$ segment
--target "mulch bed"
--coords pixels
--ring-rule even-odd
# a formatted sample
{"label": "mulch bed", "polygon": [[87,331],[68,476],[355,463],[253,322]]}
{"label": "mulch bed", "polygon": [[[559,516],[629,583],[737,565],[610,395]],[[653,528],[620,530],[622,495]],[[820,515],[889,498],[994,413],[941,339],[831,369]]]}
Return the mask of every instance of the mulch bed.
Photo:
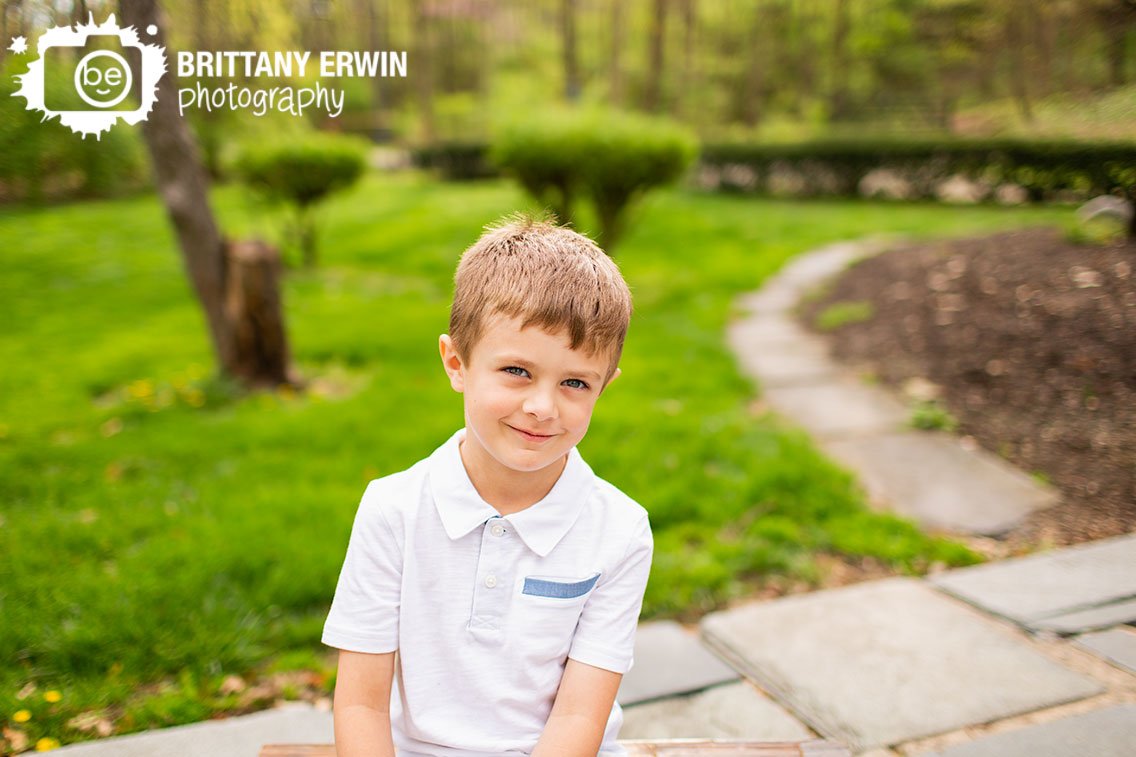
{"label": "mulch bed", "polygon": [[869,301],[872,307],[870,320],[843,324],[826,333],[834,357],[869,370],[884,384],[900,392],[923,386],[959,421],[957,432],[1028,472],[1042,475],[1060,491],[1060,503],[1029,517],[1005,537],[1004,544],[1016,553],[1047,545],[1067,545],[1136,531],[1136,243],[1131,241],[1104,246],[1080,246],[1065,240],[1057,229],[1030,229],[987,237],[905,246],[862,261],[833,281],[823,295],[801,306],[801,318],[813,329],[817,315],[838,301]]}

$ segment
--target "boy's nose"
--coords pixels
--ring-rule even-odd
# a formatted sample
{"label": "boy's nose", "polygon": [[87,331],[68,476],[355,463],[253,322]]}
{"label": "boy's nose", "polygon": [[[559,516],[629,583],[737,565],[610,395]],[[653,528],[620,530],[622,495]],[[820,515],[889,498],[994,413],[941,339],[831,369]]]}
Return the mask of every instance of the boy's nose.
{"label": "boy's nose", "polygon": [[537,390],[529,393],[524,402],[522,408],[525,413],[532,416],[539,421],[554,419],[556,416],[556,404],[550,392]]}

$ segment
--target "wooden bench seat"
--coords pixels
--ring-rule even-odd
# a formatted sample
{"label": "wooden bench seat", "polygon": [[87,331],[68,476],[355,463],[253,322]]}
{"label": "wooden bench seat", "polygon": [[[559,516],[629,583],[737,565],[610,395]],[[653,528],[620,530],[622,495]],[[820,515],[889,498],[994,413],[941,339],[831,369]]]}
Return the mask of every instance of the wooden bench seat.
{"label": "wooden bench seat", "polygon": [[[788,741],[700,740],[673,739],[656,741],[644,740],[624,740],[620,742],[632,757],[700,757],[704,755],[715,757],[850,757],[850,751],[838,743],[824,740]],[[336,757],[334,745],[266,745],[260,750],[259,757]]]}

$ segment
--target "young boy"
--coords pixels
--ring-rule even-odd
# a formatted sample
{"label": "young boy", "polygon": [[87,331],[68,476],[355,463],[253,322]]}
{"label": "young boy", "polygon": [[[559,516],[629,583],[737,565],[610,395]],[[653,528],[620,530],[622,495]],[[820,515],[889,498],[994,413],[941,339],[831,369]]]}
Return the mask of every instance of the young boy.
{"label": "young boy", "polygon": [[646,510],[612,485],[595,476],[575,448],[586,433],[596,401],[615,377],[631,311],[630,293],[614,262],[585,236],[541,221],[523,218],[489,230],[463,255],[456,273],[449,334],[440,336],[440,357],[453,389],[463,394],[465,426],[427,458],[408,469],[371,482],[364,492],[323,636],[324,643],[340,650],[334,709],[338,756],[380,755],[466,757],[531,754],[535,757],[626,754],[616,740],[623,718],[615,697],[623,674],[631,668],[634,638],[654,548]]}

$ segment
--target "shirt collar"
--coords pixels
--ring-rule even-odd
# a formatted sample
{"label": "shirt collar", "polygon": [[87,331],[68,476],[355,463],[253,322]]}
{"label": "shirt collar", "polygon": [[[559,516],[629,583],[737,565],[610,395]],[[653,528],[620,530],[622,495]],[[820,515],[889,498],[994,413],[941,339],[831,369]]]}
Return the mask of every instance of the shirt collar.
{"label": "shirt collar", "polygon": [[[524,510],[504,517],[515,529],[526,545],[541,557],[547,556],[576,521],[593,486],[594,475],[574,446],[569,452],[565,468],[553,487],[544,498]],[[466,433],[463,427],[431,455],[429,465],[430,487],[434,502],[447,534],[453,540],[461,538],[493,517],[501,517],[494,507],[481,498],[470,480],[460,456],[459,445]]]}

